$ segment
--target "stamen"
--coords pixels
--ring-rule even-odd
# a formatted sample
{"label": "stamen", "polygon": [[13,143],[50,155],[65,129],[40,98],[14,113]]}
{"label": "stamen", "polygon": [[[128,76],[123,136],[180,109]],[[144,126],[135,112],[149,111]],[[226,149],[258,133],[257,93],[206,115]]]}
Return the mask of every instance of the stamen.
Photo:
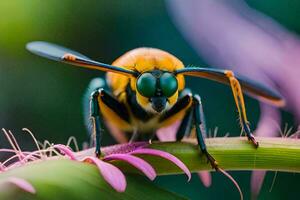
{"label": "stamen", "polygon": [[52,150],[51,148],[47,148],[49,149],[41,150],[37,150],[30,153],[24,157],[21,161],[24,161],[25,163],[32,159],[32,157],[36,156],[40,156],[38,157],[43,158],[45,157],[42,157],[41,156],[43,152],[46,153]]}
{"label": "stamen", "polygon": [[[31,131],[29,129],[25,128],[24,128],[21,130],[26,132],[24,133],[29,133],[29,134],[32,138],[36,146],[39,151],[41,150],[39,146],[38,142]],[[41,158],[43,158],[43,154],[41,153],[40,157],[41,155]]]}
{"label": "stamen", "polygon": [[[54,146],[54,144],[49,142],[48,140],[45,140],[43,144],[43,149],[52,148],[50,147]],[[50,151],[46,153],[49,153],[49,157],[51,157],[53,152],[54,151]],[[47,158],[47,154],[45,153],[44,154]],[[60,155],[57,151],[56,154],[58,155],[59,154]]]}
{"label": "stamen", "polygon": [[15,145],[18,150],[18,151],[23,158],[23,154],[21,149],[19,145],[18,144],[17,140],[16,139],[10,130],[8,132],[12,139]]}
{"label": "stamen", "polygon": [[224,138],[229,137],[230,133],[228,132],[223,136]]}
{"label": "stamen", "polygon": [[78,152],[79,151],[79,147],[76,139],[74,136],[73,136],[69,137],[69,138],[67,142],[66,146],[70,146],[73,141],[74,148],[75,146],[75,151]]}
{"label": "stamen", "polygon": [[8,133],[7,133],[6,129],[2,128],[2,130],[8,141],[15,152],[15,153],[17,156],[18,158],[19,156],[19,160],[22,160],[22,156],[20,154],[18,150],[14,144]]}
{"label": "stamen", "polygon": [[272,181],[271,188],[270,186],[269,192],[271,192],[275,184],[276,179],[278,174],[278,170],[277,172],[276,170]]}
{"label": "stamen", "polygon": [[218,127],[215,127],[214,132],[214,136],[212,137],[216,138],[218,133]]}
{"label": "stamen", "polygon": [[46,149],[44,150],[48,150],[45,152],[50,154],[50,155],[45,158],[50,158],[55,156],[53,155],[52,154],[53,152],[55,155],[56,156],[62,157],[64,156],[53,147],[55,145],[51,145],[53,146],[49,147]]}
{"label": "stamen", "polygon": [[[0,152],[5,152],[12,153],[16,153],[16,151],[12,149],[0,149]],[[30,152],[21,152],[24,154],[28,153]]]}
{"label": "stamen", "polygon": [[[16,155],[13,156],[4,161],[4,162],[1,164],[5,166],[7,163],[16,158],[20,156],[16,154]],[[22,158],[21,160],[18,162],[21,162]]]}
{"label": "stamen", "polygon": [[289,138],[298,139],[300,138],[300,130],[299,130],[293,134],[290,135]]}

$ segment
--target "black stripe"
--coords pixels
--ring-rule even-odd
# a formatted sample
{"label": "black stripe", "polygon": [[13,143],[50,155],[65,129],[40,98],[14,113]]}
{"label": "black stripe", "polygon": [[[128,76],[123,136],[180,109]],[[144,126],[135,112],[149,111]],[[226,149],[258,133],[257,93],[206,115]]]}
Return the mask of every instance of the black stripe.
{"label": "black stripe", "polygon": [[127,99],[128,105],[129,105],[132,112],[134,116],[140,120],[145,122],[152,118],[153,116],[153,114],[149,113],[142,108],[138,103],[136,99],[136,94],[131,89],[129,84],[126,89]]}
{"label": "black stripe", "polygon": [[190,95],[187,95],[178,100],[176,104],[168,111],[161,116],[159,120],[159,122],[161,122],[171,117],[184,109],[190,102],[192,98]]}
{"label": "black stripe", "polygon": [[127,109],[125,105],[121,103],[108,93],[106,91],[102,90],[101,89],[100,97],[104,104],[107,106],[117,114],[120,118],[129,123],[130,123],[130,117]]}

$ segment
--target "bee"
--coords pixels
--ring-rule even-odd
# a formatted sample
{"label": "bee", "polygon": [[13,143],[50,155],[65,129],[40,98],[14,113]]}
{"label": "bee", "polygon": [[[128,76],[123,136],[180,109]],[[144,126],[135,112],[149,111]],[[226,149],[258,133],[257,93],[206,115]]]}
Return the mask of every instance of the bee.
{"label": "bee", "polygon": [[169,53],[159,49],[151,48],[140,48],[134,49],[126,53],[114,61],[111,65],[95,61],[75,51],[53,44],[46,42],[37,41],[26,44],[27,49],[33,53],[46,58],[86,68],[107,72],[106,80],[110,90],[105,90],[103,86],[95,87],[94,91],[90,93],[90,117],[92,121],[96,150],[95,153],[98,158],[101,154],[101,139],[103,135],[103,128],[106,122],[108,122],[118,129],[133,135],[153,134],[157,129],[168,126],[179,120],[182,121],[177,131],[176,138],[179,142],[185,136],[189,135],[194,126],[199,147],[202,152],[207,158],[213,168],[217,170],[218,166],[217,162],[209,153],[206,147],[205,140],[206,131],[205,120],[200,96],[185,88],[185,76],[193,76],[213,80],[230,86],[239,115],[239,120],[242,130],[246,135],[249,141],[257,148],[259,144],[255,139],[250,129],[243,96],[243,92],[261,101],[280,107],[284,106],[285,103],[282,97],[276,92],[258,83],[241,76],[237,76],[231,71],[211,68],[187,67],[177,58]]}

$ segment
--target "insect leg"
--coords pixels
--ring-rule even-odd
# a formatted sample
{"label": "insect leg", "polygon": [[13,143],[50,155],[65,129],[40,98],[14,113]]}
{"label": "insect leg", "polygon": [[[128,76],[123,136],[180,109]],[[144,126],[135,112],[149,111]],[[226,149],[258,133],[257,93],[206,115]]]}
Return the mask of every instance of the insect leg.
{"label": "insect leg", "polygon": [[[176,140],[178,141],[182,140],[183,137],[188,136],[190,135],[192,126],[193,118],[193,113],[191,109],[188,109],[185,114],[183,120],[182,120],[180,125],[177,131],[176,136]],[[180,98],[181,98],[187,95],[192,96],[192,93],[190,89],[186,88],[179,94]]]}
{"label": "insect leg", "polygon": [[[91,80],[87,88],[83,97],[83,115],[84,121],[88,134],[92,140],[93,138],[91,137],[94,132],[92,129],[93,127],[90,118],[91,120],[91,112],[90,108],[91,94],[101,88],[105,88],[105,80],[101,78],[98,77]],[[92,145],[92,142],[91,143]]]}
{"label": "insect leg", "polygon": [[91,98],[91,103],[90,107],[91,111],[91,116],[93,123],[95,139],[96,147],[96,156],[100,156],[101,152],[100,150],[101,146],[102,130],[102,126],[104,125],[103,121],[103,117],[108,120],[115,125],[121,126],[128,129],[131,127],[130,123],[129,114],[127,110],[125,105],[121,103],[102,88],[100,88],[92,93]]}
{"label": "insect leg", "polygon": [[177,116],[183,113],[185,113],[184,117],[178,130],[176,136],[177,141],[182,139],[186,135],[190,134],[193,123],[195,124],[196,128],[197,141],[201,150],[206,156],[212,167],[217,170],[217,163],[213,157],[208,153],[204,139],[206,135],[206,128],[203,110],[200,97],[197,95],[192,96],[191,92],[178,100],[176,104],[160,118],[160,124],[169,124],[169,122],[175,122],[178,118]]}
{"label": "insect leg", "polygon": [[185,113],[184,111],[190,108],[192,104],[192,97],[191,93],[188,94],[180,98],[172,108],[166,112],[159,118],[159,122],[161,127],[167,126],[173,123],[180,118],[181,119]]}
{"label": "insect leg", "polygon": [[101,145],[101,140],[102,132],[101,125],[100,112],[101,114],[98,98],[99,100],[100,93],[98,89],[91,94],[90,107],[90,115],[92,120],[93,130],[95,138],[96,148],[95,153],[97,157],[100,157],[101,153],[101,149],[100,151]]}
{"label": "insect leg", "polygon": [[193,114],[196,131],[196,133],[198,144],[203,154],[204,153],[205,154],[213,169],[218,170],[218,165],[215,159],[208,153],[204,139],[204,138],[206,135],[206,127],[205,122],[203,109],[200,97],[199,95],[194,95],[193,98]]}
{"label": "insect leg", "polygon": [[192,125],[193,119],[193,112],[190,108],[190,110],[188,110],[183,119],[177,131],[176,136],[176,140],[179,141],[185,136],[188,136],[191,132]]}
{"label": "insect leg", "polygon": [[255,139],[251,132],[247,118],[245,105],[241,87],[239,82],[234,76],[233,72],[231,71],[225,71],[226,76],[228,77],[233,94],[237,109],[238,109],[240,123],[242,127],[242,130],[244,130],[247,136],[249,141],[250,141],[255,145],[253,146],[258,147],[259,144],[258,143]]}

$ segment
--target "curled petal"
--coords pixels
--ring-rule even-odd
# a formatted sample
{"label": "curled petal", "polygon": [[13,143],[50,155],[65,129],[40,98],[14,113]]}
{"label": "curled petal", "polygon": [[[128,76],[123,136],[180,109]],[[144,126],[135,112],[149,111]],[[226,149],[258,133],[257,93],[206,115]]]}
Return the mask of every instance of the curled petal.
{"label": "curled petal", "polygon": [[74,152],[67,146],[60,144],[56,144],[58,145],[54,145],[53,148],[55,148],[59,150],[62,154],[66,155],[72,160],[77,160],[75,154],[74,156]]}
{"label": "curled petal", "polygon": [[154,180],[156,176],[156,173],[152,166],[148,163],[142,159],[132,155],[128,154],[112,154],[107,156],[106,157],[105,155],[104,160],[108,161],[111,160],[121,160],[127,162],[132,165],[138,169],[147,176],[150,180]]}
{"label": "curled petal", "polygon": [[240,195],[240,200],[243,200],[243,194],[238,184],[232,176],[228,173],[222,169],[220,168],[218,168],[218,171],[225,175],[225,176],[229,178],[229,180],[231,180],[233,184],[234,184],[238,191]]}
{"label": "curled petal", "polygon": [[[1,184],[12,184],[17,187],[21,189],[26,192],[30,193],[35,194],[36,192],[35,188],[27,181],[21,178],[13,177],[11,177],[5,180],[1,183],[0,184],[0,185],[4,186]],[[0,187],[3,189],[5,189],[5,187]]]}
{"label": "curled petal", "polygon": [[191,177],[191,174],[189,170],[185,164],[176,157],[169,153],[159,150],[154,149],[140,148],[142,149],[138,149],[130,153],[133,154],[144,154],[149,155],[158,156],[170,161],[180,168],[187,176],[188,177],[188,181],[190,181]]}
{"label": "curled petal", "polygon": [[95,157],[87,157],[83,159],[83,163],[84,162],[92,163],[96,165],[100,173],[103,177],[105,181],[111,185],[116,191],[120,192],[124,192],[126,188],[126,180],[124,174],[116,167]]}

